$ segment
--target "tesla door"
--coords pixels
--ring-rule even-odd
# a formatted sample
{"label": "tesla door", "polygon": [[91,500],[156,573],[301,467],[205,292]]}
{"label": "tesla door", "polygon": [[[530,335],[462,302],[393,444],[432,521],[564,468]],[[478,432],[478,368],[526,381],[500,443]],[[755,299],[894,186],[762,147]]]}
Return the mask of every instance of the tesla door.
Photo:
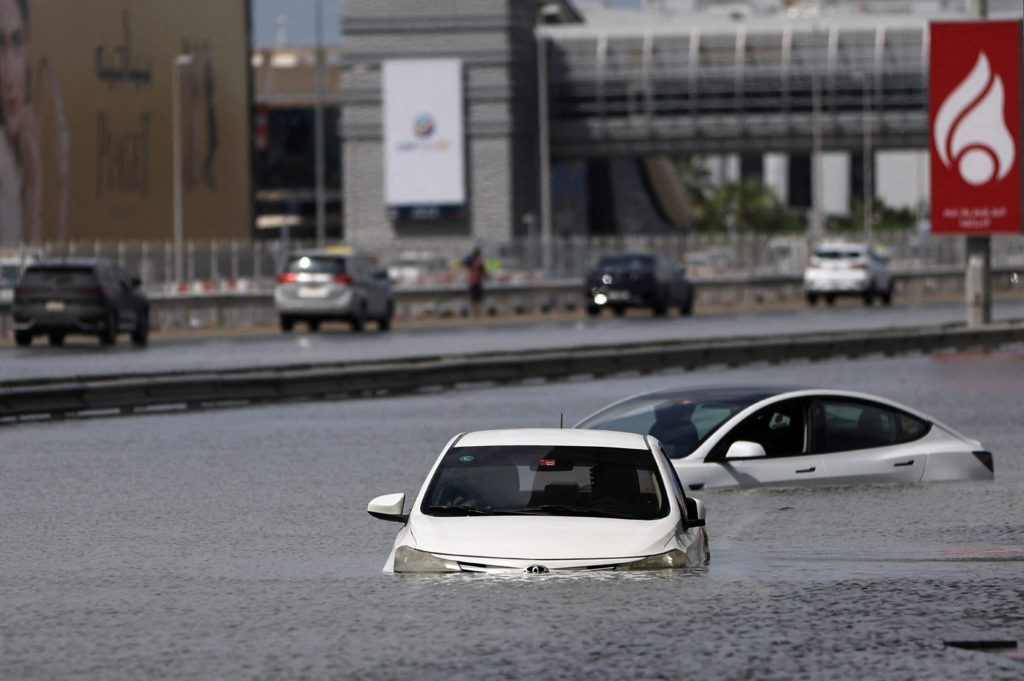
{"label": "tesla door", "polygon": [[839,398],[825,398],[815,401],[811,410],[815,445],[814,450],[822,452],[826,475],[836,483],[916,482],[921,480],[925,467],[926,455],[914,447],[913,442],[928,432],[929,424],[915,417],[882,404]]}
{"label": "tesla door", "polygon": [[[714,477],[721,482],[717,485],[710,481],[707,486],[719,486],[727,479],[740,486],[810,484],[821,483],[824,476],[822,456],[809,450],[808,401],[802,398],[779,401],[761,409],[729,430],[712,449],[707,459],[721,469]],[[730,446],[737,441],[755,442],[764,448],[766,457],[725,458]]]}

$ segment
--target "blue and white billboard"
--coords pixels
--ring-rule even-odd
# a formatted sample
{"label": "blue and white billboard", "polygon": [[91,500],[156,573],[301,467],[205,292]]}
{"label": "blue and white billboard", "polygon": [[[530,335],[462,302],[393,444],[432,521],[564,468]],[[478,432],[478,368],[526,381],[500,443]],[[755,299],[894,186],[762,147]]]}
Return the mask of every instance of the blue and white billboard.
{"label": "blue and white billboard", "polygon": [[462,61],[457,59],[400,59],[384,61],[382,68],[384,171],[384,196],[389,218],[393,220],[434,220],[461,216],[466,201]]}

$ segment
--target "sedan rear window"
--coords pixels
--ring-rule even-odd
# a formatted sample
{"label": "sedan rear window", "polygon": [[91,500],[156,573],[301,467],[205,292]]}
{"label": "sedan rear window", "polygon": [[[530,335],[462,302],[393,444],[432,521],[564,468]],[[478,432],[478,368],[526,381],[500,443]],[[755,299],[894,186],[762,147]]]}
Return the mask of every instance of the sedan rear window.
{"label": "sedan rear window", "polygon": [[815,256],[821,259],[830,260],[855,259],[867,257],[867,251],[856,249],[846,249],[844,250],[825,250],[815,251]]}
{"label": "sedan rear window", "polygon": [[289,260],[285,268],[285,272],[335,275],[346,274],[346,261],[342,258],[319,257],[313,256],[293,256]]}
{"label": "sedan rear window", "polygon": [[63,287],[94,286],[98,283],[94,270],[90,268],[75,268],[61,267],[57,268],[37,267],[27,269],[22,279],[22,286],[58,286]]}
{"label": "sedan rear window", "polygon": [[652,270],[654,261],[652,257],[648,256],[610,256],[601,258],[598,267],[599,269],[614,270]]}
{"label": "sedan rear window", "polygon": [[545,446],[490,446],[486,447],[455,447],[446,454],[429,485],[421,509],[426,515],[563,515],[636,519],[653,519],[663,517],[669,513],[668,499],[652,453],[648,451],[597,447]]}

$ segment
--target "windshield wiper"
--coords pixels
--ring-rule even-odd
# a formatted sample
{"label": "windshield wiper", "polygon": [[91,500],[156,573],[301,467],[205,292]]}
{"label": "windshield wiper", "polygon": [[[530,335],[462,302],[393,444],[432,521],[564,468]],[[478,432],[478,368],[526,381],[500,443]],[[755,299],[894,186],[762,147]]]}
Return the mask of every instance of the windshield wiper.
{"label": "windshield wiper", "polygon": [[562,505],[543,505],[535,507],[526,507],[521,509],[517,512],[527,515],[533,514],[536,515],[546,514],[551,515],[570,515],[600,517],[617,518],[631,518],[631,515],[602,511],[594,509],[576,506]]}
{"label": "windshield wiper", "polygon": [[432,512],[449,513],[459,515],[489,515],[494,514],[492,510],[481,509],[474,506],[462,505],[434,505],[427,508]]}

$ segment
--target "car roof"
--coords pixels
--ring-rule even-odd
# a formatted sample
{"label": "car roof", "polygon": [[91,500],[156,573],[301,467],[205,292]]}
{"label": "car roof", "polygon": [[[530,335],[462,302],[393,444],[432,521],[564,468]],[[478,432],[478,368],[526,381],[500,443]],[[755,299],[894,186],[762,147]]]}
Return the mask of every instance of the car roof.
{"label": "car roof", "polygon": [[329,247],[322,249],[301,249],[289,252],[289,257],[322,257],[337,258],[341,259],[363,254],[348,247]]}
{"label": "car roof", "polygon": [[581,420],[582,424],[593,417],[614,407],[634,401],[671,400],[713,401],[718,399],[734,401],[745,401],[749,406],[774,397],[802,397],[821,395],[872,401],[899,409],[952,431],[950,427],[924,412],[892,399],[879,395],[841,388],[830,388],[779,384],[781,385],[754,385],[696,386],[665,389],[635,394],[605,406]]}
{"label": "car roof", "polygon": [[29,264],[26,268],[37,269],[54,269],[63,267],[76,268],[94,267],[100,264],[112,264],[113,261],[107,258],[88,257],[74,256],[75,257],[49,258],[35,261]]}
{"label": "car roof", "polygon": [[868,250],[869,246],[868,243],[843,240],[830,240],[820,242],[814,245],[814,250],[825,249],[849,249]]}
{"label": "car roof", "polygon": [[649,449],[645,436],[631,433],[613,431],[581,430],[562,428],[517,428],[513,429],[487,430],[468,432],[458,439],[454,446],[464,447],[522,445],[604,447],[643,450]]}
{"label": "car roof", "polygon": [[811,389],[805,386],[791,385],[709,385],[664,389],[636,394],[619,401],[624,402],[639,398],[648,399],[663,399],[685,398],[697,401],[704,401],[720,399],[727,400],[744,400],[753,403],[777,395]]}

